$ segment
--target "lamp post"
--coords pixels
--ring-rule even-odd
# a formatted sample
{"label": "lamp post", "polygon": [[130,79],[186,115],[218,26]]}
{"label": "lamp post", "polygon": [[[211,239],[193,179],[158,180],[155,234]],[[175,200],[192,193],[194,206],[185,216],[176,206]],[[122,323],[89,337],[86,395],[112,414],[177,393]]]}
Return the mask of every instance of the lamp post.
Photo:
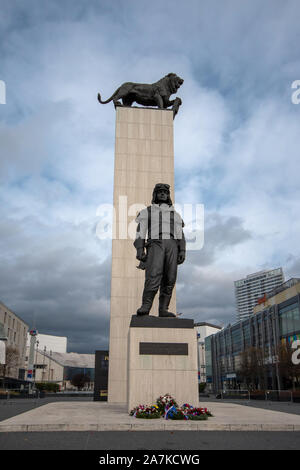
{"label": "lamp post", "polygon": [[34,351],[36,340],[36,336],[38,335],[38,331],[34,328],[35,329],[30,330],[29,335],[30,333],[30,345],[28,363],[27,376],[27,380],[29,383],[28,389],[30,394],[32,393],[32,384],[34,381],[33,375],[34,367]]}
{"label": "lamp post", "polygon": [[52,350],[50,350],[49,366],[48,377],[48,382],[50,382],[50,370],[51,364]]}
{"label": "lamp post", "polygon": [[34,388],[35,390],[36,376],[37,370],[37,366],[38,352],[39,340],[37,340],[36,343],[36,357],[35,362],[33,366],[34,370]]}
{"label": "lamp post", "polygon": [[46,350],[46,346],[44,346],[43,362],[42,377],[42,382],[44,382],[45,378],[45,358]]}
{"label": "lamp post", "polygon": [[3,381],[4,384],[5,373],[6,371],[6,342],[8,338],[4,335],[4,332],[0,324],[0,371],[2,368],[2,372],[0,375],[4,376],[3,377],[3,380],[1,377],[1,382]]}

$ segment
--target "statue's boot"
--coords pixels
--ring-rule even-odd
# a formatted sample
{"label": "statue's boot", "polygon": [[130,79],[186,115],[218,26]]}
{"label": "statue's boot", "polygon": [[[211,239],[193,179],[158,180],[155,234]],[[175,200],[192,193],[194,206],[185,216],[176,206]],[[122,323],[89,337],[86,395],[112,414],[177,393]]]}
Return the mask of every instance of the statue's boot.
{"label": "statue's boot", "polygon": [[168,311],[169,304],[171,299],[171,295],[165,294],[160,294],[159,299],[159,317],[176,317],[176,315],[175,314]]}
{"label": "statue's boot", "polygon": [[156,291],[144,291],[142,301],[142,306],[138,309],[136,313],[138,316],[149,315],[149,313],[151,309],[155,295],[156,295]]}

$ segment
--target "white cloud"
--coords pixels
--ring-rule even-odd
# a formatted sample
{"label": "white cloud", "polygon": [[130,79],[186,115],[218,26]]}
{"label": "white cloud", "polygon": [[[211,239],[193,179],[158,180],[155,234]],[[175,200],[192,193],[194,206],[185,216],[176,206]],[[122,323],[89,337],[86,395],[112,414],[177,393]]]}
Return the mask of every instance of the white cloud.
{"label": "white cloud", "polygon": [[[12,1],[4,5],[0,23],[2,67],[0,79],[7,84],[7,104],[1,107],[0,129],[1,225],[1,256],[3,271],[0,296],[29,322],[35,309],[41,327],[57,334],[68,331],[73,351],[89,347],[80,334],[91,335],[103,326],[104,334],[90,340],[97,348],[107,340],[109,287],[109,244],[95,238],[96,211],[99,204],[112,201],[115,112],[112,104],[100,106],[96,99],[98,90],[106,99],[124,81],[153,82],[169,72],[175,72],[185,80],[178,94],[184,102],[174,123],[175,137],[176,203],[203,203],[205,207],[206,238],[203,250],[190,256],[179,272],[177,301],[180,309],[189,315],[198,314],[197,319],[228,322],[235,316],[232,281],[264,267],[286,266],[287,272],[297,276],[299,253],[298,125],[300,108],[290,103],[290,84],[299,77],[297,2],[254,1],[243,4],[236,0],[226,2],[190,0],[189,5],[167,1],[142,2],[92,1],[83,3],[66,0],[41,3],[29,0],[23,5]],[[182,290],[191,296],[179,296]]]}

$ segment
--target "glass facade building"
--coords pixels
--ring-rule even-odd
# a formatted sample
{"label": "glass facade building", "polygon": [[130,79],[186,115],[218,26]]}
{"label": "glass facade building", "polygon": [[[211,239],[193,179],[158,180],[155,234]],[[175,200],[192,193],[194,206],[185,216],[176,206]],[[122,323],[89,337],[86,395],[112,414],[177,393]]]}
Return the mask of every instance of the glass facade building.
{"label": "glass facade building", "polygon": [[300,279],[293,278],[280,286],[280,288],[269,293],[267,303],[248,318],[227,327],[215,334],[205,339],[207,382],[212,384],[212,388],[216,392],[225,389],[233,389],[240,388],[243,382],[239,372],[241,364],[241,356],[244,351],[252,347],[261,349],[264,353],[264,358],[266,373],[266,385],[268,389],[279,390],[283,389],[284,385],[277,363],[278,345],[283,344],[290,344],[295,340],[300,340]]}

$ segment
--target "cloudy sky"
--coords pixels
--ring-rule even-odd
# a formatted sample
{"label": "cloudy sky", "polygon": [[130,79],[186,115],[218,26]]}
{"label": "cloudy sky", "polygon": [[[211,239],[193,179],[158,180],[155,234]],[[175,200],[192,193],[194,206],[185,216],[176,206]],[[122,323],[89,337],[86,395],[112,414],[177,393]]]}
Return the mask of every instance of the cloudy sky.
{"label": "cloudy sky", "polygon": [[0,212],[0,299],[31,326],[35,325],[41,333],[68,336],[68,351],[89,353],[108,346],[111,255],[110,242],[97,239],[95,228],[98,222],[97,209],[100,204],[112,202],[115,112],[112,104],[100,106],[96,99],[98,90],[105,99],[124,81],[155,82],[169,72],[175,72],[185,80],[179,94],[184,102],[174,123],[175,141],[175,190],[177,203],[203,203],[205,208],[205,244],[201,251],[189,252],[186,263],[179,268],[177,290],[178,311],[190,318],[224,324],[236,321],[233,281],[256,271],[283,266],[286,279],[300,275],[299,219],[299,129],[300,105],[293,104],[291,84],[300,78],[299,35],[299,2],[284,0],[188,0],[184,3],[177,0],[33,0],[0,0],[0,79],[6,83],[6,104],[0,104]]}

